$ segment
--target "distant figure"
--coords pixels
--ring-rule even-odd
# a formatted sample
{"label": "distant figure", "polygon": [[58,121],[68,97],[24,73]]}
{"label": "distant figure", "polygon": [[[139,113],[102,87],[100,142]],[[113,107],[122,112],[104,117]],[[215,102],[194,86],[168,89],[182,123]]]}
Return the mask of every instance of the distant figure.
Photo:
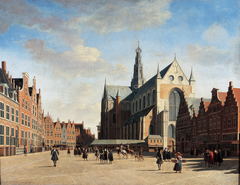
{"label": "distant figure", "polygon": [[105,146],[104,153],[104,160],[106,164],[108,161],[107,162],[108,158],[108,152],[106,147]]}
{"label": "distant figure", "polygon": [[78,151],[78,155],[81,156],[81,150],[79,146]]}
{"label": "distant figure", "polygon": [[199,152],[197,147],[196,149],[195,147],[196,151],[195,156],[198,157],[198,152]]}
{"label": "distant figure", "polygon": [[97,147],[96,146],[95,151],[96,160],[98,160],[99,155],[99,151]]}
{"label": "distant figure", "polygon": [[24,146],[24,151],[25,157],[27,154],[27,150],[25,144]]}
{"label": "distant figure", "polygon": [[190,151],[191,157],[195,156],[194,155],[194,151],[193,147]]}
{"label": "distant figure", "polygon": [[70,154],[70,148],[68,147],[67,153]]}
{"label": "distant figure", "polygon": [[75,146],[74,153],[75,158],[78,154],[78,151],[76,147]]}
{"label": "distant figure", "polygon": [[214,153],[214,165],[217,165],[218,159],[218,152],[215,148]]}
{"label": "distant figure", "polygon": [[211,167],[214,165],[214,155],[212,151],[210,149],[209,151],[208,162],[208,166]]}
{"label": "distant figure", "polygon": [[170,162],[171,158],[171,153],[169,149],[167,151],[167,158]]}
{"label": "distant figure", "polygon": [[227,156],[229,159],[230,155],[230,151],[228,147],[227,152]]}
{"label": "distant figure", "polygon": [[218,157],[217,155],[218,159],[217,158],[219,165],[220,167],[221,165],[221,164],[223,161],[222,152],[220,148],[218,151]]}
{"label": "distant figure", "polygon": [[32,153],[32,145],[30,145],[30,153]]}
{"label": "distant figure", "polygon": [[210,154],[207,148],[204,153],[205,168],[206,167],[208,166],[208,158]]}
{"label": "distant figure", "polygon": [[160,149],[158,149],[156,157],[157,158],[157,162],[156,162],[158,165],[158,170],[161,170],[161,164],[163,163],[163,159],[162,152],[161,153]]}
{"label": "distant figure", "polygon": [[113,153],[111,148],[109,148],[108,155],[109,163],[112,164],[113,158]]}
{"label": "distant figure", "polygon": [[139,151],[139,156],[142,155],[142,146]]}
{"label": "distant figure", "polygon": [[86,147],[83,151],[83,156],[81,157],[85,160],[83,161],[87,160],[88,154],[87,153],[87,149]]}
{"label": "distant figure", "polygon": [[167,158],[167,149],[165,148],[163,152],[163,160],[166,160]]}
{"label": "distant figure", "polygon": [[53,161],[55,168],[56,166],[56,161],[57,163],[59,153],[57,149],[56,150],[54,145],[53,147],[53,151],[52,149],[51,154],[52,155],[51,160]]}

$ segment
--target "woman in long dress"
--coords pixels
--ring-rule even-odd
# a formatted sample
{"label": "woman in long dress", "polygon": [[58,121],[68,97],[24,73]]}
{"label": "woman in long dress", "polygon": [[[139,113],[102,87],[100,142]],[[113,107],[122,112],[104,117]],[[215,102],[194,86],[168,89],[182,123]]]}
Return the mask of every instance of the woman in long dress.
{"label": "woman in long dress", "polygon": [[84,162],[86,158],[86,161],[88,156],[87,152],[87,148],[85,148],[83,152],[83,156],[82,157],[84,160]]}
{"label": "woman in long dress", "polygon": [[109,151],[108,155],[109,163],[112,164],[113,158],[113,153],[110,147],[109,149],[108,153]]}
{"label": "woman in long dress", "polygon": [[162,153],[159,148],[156,156],[157,160],[156,164],[157,162],[158,166],[158,170],[161,170],[161,165],[163,162],[163,158]]}
{"label": "woman in long dress", "polygon": [[182,154],[179,152],[175,154],[176,158],[177,159],[171,161],[175,163],[173,170],[176,171],[176,174],[178,170],[181,174],[182,170],[182,162],[186,162],[186,160],[182,160]]}

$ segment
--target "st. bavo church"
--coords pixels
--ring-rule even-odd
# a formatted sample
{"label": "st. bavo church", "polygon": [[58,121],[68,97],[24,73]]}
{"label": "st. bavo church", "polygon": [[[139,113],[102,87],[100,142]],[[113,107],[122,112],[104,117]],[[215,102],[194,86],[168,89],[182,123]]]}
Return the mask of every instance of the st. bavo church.
{"label": "st. bavo church", "polygon": [[178,113],[178,109],[183,90],[185,97],[195,97],[195,82],[192,71],[189,80],[185,75],[175,57],[173,62],[160,71],[158,66],[157,73],[152,78],[147,81],[145,80],[143,72],[143,67],[141,53],[142,51],[139,46],[135,51],[136,53],[133,76],[130,86],[108,85],[105,80],[104,90],[101,105],[101,119],[100,126],[98,126],[99,136],[98,140],[107,141],[110,145],[109,141],[118,141],[111,144],[127,143],[129,144],[138,143],[138,141],[145,141],[148,145],[148,149],[157,147],[168,148],[172,151],[174,151],[176,145],[175,138],[176,121]]}

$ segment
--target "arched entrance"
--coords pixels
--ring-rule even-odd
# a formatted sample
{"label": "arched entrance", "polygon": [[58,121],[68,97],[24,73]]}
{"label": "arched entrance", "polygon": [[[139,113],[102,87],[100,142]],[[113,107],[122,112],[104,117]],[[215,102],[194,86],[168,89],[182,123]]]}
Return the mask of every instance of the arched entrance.
{"label": "arched entrance", "polygon": [[149,135],[154,135],[154,127],[151,123],[149,126]]}

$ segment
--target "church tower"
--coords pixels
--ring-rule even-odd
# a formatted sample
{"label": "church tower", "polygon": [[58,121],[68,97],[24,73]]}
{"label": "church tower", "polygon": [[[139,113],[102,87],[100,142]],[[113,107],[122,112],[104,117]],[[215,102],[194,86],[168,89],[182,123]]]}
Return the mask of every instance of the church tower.
{"label": "church tower", "polygon": [[132,91],[136,92],[138,88],[139,88],[145,83],[145,79],[143,75],[143,69],[141,53],[142,51],[140,47],[139,46],[139,42],[138,44],[138,48],[134,51],[136,51],[136,55],[135,60],[134,69],[133,78],[131,83],[131,87]]}

